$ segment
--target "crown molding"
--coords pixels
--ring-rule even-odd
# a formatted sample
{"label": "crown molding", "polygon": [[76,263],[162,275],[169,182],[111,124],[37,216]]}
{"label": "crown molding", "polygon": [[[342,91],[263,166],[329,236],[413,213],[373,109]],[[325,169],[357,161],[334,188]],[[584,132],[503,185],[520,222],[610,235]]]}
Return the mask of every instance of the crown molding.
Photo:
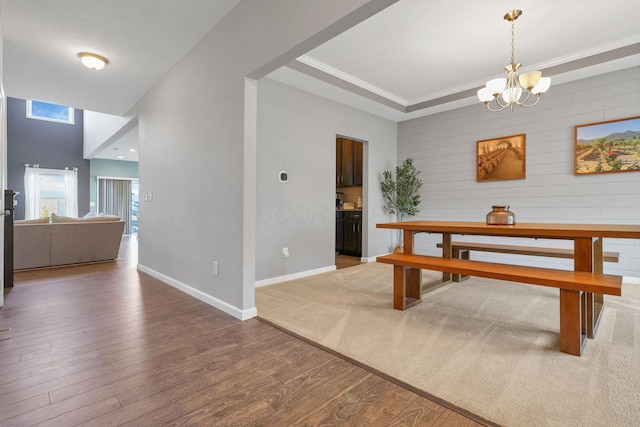
{"label": "crown molding", "polygon": [[306,55],[297,58],[297,61],[307,65],[339,79],[361,88],[367,91],[387,99],[395,103],[405,107],[409,104],[407,100],[393,94],[367,82],[357,78],[351,75]]}

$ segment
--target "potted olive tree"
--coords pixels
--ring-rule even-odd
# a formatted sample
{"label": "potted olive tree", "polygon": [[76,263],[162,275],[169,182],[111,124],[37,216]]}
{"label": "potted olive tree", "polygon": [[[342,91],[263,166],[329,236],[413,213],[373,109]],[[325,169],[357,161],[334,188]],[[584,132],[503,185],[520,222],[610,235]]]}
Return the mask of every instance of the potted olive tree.
{"label": "potted olive tree", "polygon": [[[412,216],[417,214],[421,198],[418,192],[422,185],[422,181],[419,177],[420,172],[414,167],[412,158],[407,158],[401,165],[396,167],[395,172],[395,178],[391,171],[384,171],[381,184],[381,188],[384,200],[384,211],[390,214],[395,215],[398,222],[402,221],[405,215]],[[395,252],[402,252],[402,231],[397,229]]]}

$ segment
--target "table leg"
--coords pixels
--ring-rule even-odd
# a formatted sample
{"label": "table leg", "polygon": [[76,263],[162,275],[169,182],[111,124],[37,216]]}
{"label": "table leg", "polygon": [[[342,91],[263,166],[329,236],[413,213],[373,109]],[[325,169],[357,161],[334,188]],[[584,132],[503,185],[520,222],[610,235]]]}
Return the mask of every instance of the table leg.
{"label": "table leg", "polygon": [[[560,289],[560,331],[561,351],[571,354],[580,355],[585,344],[589,329],[589,324],[593,314],[592,310],[593,306],[589,304],[590,293]],[[581,271],[592,272],[593,266],[593,258],[592,237],[574,238],[574,271]]]}
{"label": "table leg", "polygon": [[[452,258],[456,259],[460,259],[460,250],[461,249],[457,248],[453,250],[452,251]],[[452,273],[452,280],[455,282],[460,282],[461,280],[461,275],[459,274],[454,273],[453,275]],[[444,280],[444,272],[443,274],[443,282]],[[463,255],[465,252],[467,251],[463,251]]]}
{"label": "table leg", "polygon": [[[394,268],[394,309],[399,310],[405,310],[421,302],[422,294],[421,288],[422,278],[421,269],[404,267],[395,265]],[[410,230],[404,230],[403,237],[403,252],[406,254],[412,254],[414,251],[414,238],[415,232]]]}
{"label": "table leg", "polygon": [[[585,310],[586,322],[586,334],[588,338],[594,338],[601,318],[604,301],[604,295],[595,293],[586,293],[586,306]],[[593,273],[603,273],[603,251],[602,238],[598,238],[593,243]]]}
{"label": "table leg", "polygon": [[413,254],[414,252],[414,238],[415,232],[410,230],[404,230],[403,233],[403,252],[406,254]]}
{"label": "table leg", "polygon": [[[442,233],[442,258],[451,258],[452,256],[451,233]],[[450,281],[452,277],[451,273],[443,272],[442,275],[442,279],[443,283]]]}

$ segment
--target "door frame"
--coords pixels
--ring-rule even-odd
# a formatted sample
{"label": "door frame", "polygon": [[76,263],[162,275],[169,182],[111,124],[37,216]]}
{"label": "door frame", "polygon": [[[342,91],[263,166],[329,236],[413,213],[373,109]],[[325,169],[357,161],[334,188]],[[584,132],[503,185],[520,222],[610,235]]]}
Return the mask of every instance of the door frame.
{"label": "door frame", "polygon": [[[127,177],[100,176],[96,176],[96,204],[95,209],[97,214],[100,210],[100,198],[99,183],[100,179],[122,180],[126,180],[131,181],[132,184],[137,183],[139,189],[139,178]],[[139,221],[139,214],[138,219]],[[130,233],[133,234],[135,233]]]}
{"label": "door frame", "polygon": [[[363,207],[362,212],[361,248],[361,262],[368,262],[368,237],[369,199],[368,195],[369,187],[369,179],[368,175],[369,165],[369,142],[365,139],[349,136],[345,134],[335,133],[334,146],[337,142],[338,138],[348,139],[359,142],[363,144],[362,157],[362,203]],[[336,172],[333,176],[337,175],[337,157],[334,160],[334,165]],[[336,221],[334,218],[334,237],[336,233]]]}

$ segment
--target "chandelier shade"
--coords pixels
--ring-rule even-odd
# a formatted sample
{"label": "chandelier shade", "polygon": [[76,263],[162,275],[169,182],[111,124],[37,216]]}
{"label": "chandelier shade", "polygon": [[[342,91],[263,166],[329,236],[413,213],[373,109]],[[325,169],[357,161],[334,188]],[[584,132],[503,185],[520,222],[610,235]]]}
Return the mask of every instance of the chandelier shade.
{"label": "chandelier shade", "polygon": [[532,88],[531,92],[535,95],[537,95],[541,94],[545,92],[549,89],[551,81],[551,79],[547,77],[543,78],[541,78],[538,84]]}
{"label": "chandelier shade", "polygon": [[520,75],[518,80],[521,87],[530,90],[538,84],[543,74],[539,71],[533,71]]}
{"label": "chandelier shade", "polygon": [[484,87],[477,91],[477,95],[480,101],[484,103],[490,111],[500,111],[508,107],[513,111],[515,104],[524,107],[529,107],[537,104],[542,94],[549,89],[551,81],[549,77],[542,77],[542,72],[538,71],[532,71],[518,75],[518,71],[523,64],[516,63],[514,58],[515,54],[514,46],[515,36],[515,21],[523,12],[519,10],[513,10],[504,15],[504,19],[510,22],[512,27],[511,52],[511,63],[503,68],[508,74],[507,78],[500,78],[489,80]]}

